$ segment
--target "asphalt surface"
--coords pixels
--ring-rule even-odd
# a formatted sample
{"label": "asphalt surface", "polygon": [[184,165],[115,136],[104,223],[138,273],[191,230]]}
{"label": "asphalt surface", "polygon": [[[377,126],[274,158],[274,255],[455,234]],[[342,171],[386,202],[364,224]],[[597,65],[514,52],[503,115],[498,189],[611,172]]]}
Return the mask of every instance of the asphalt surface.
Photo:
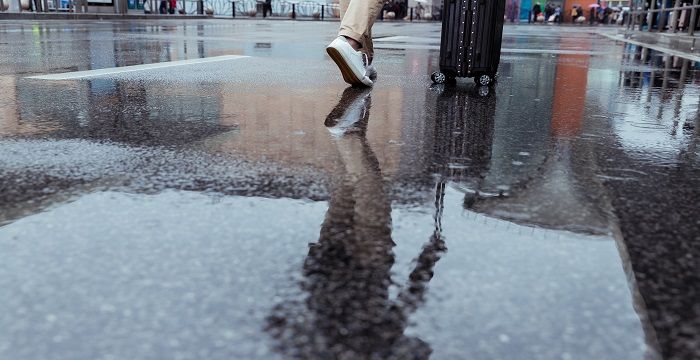
{"label": "asphalt surface", "polygon": [[440,24],[379,23],[375,26],[377,81],[371,90],[348,89],[322,47],[333,39],[337,23],[239,21],[161,21],[138,22],[0,21],[0,359],[660,359],[700,358],[700,147],[700,75],[694,62],[621,43],[572,27],[506,26],[499,82],[491,88],[476,88],[468,78],[455,87],[433,86],[428,76],[437,68]]}

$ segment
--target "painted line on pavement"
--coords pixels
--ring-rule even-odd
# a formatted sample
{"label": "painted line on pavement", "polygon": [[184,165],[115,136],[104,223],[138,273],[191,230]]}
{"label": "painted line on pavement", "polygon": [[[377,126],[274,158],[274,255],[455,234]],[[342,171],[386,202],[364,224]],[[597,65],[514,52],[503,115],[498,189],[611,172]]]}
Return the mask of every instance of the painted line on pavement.
{"label": "painted line on pavement", "polygon": [[180,66],[217,62],[240,59],[250,57],[241,55],[225,55],[212,57],[184,60],[147,64],[127,66],[92,70],[33,76],[26,77],[29,79],[54,80],[71,80],[120,74],[124,73],[157,69]]}

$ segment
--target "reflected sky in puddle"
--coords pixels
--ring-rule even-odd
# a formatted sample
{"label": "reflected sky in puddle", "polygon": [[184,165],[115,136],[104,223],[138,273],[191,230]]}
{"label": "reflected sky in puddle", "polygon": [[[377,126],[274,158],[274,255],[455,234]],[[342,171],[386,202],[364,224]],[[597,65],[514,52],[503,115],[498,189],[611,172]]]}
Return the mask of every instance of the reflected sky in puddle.
{"label": "reflected sky in puddle", "polygon": [[[248,197],[225,197],[167,190],[154,196],[109,192],[91,193],[37,215],[26,217],[2,228],[0,242],[5,259],[0,267],[2,287],[39,291],[28,298],[3,291],[2,339],[16,345],[36,336],[55,340],[53,345],[26,347],[14,354],[26,359],[45,357],[50,352],[67,358],[80,352],[84,343],[94,344],[91,351],[109,351],[118,358],[161,356],[267,358],[269,346],[261,325],[276,302],[299,300],[305,295],[293,287],[310,244],[316,242],[328,203]],[[456,357],[510,357],[520,355],[549,358],[574,354],[590,358],[612,356],[618,359],[642,359],[645,339],[613,238],[593,236],[525,227],[466,211],[458,205],[463,194],[448,185],[441,225],[447,249],[437,263],[424,306],[411,316],[406,336],[420,338],[432,348],[432,359],[452,359]],[[395,287],[392,300],[407,282],[416,257],[433,232],[433,211],[428,203],[421,209],[395,208],[391,213],[396,260],[391,274]],[[17,318],[22,312],[32,316]]]}

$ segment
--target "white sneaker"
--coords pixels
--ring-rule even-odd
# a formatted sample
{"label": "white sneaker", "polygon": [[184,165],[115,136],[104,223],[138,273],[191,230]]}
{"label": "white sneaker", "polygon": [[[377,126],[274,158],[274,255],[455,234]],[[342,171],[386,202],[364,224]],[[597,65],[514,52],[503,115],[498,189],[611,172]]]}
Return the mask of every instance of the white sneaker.
{"label": "white sneaker", "polygon": [[329,55],[338,66],[345,81],[352,85],[359,85],[372,86],[372,80],[366,74],[366,55],[358,51],[354,50],[347,40],[343,36],[339,36],[326,47],[326,50]]}

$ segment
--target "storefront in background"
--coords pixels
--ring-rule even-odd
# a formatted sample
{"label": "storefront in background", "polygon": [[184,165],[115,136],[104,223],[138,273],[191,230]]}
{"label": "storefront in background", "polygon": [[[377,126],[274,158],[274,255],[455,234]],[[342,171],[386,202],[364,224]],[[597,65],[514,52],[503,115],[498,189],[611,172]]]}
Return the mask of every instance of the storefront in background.
{"label": "storefront in background", "polygon": [[[549,4],[555,9],[558,5],[562,10],[562,14],[565,15],[570,12],[574,2],[573,0],[556,0],[552,1],[536,0],[507,0],[506,5],[506,17],[510,20],[518,20],[521,22],[528,22],[531,18],[533,8],[538,2],[543,13],[547,4]],[[575,1],[576,4],[585,4],[581,6],[588,7],[588,1]],[[567,7],[567,3],[571,3],[571,5]],[[592,2],[597,4],[597,0]]]}
{"label": "storefront in background", "polygon": [[584,16],[587,20],[590,18],[591,13],[592,5],[599,5],[601,1],[597,0],[566,0],[564,6],[564,12],[563,21],[567,23],[571,23],[573,19],[571,15],[574,5],[578,5],[582,8]]}

